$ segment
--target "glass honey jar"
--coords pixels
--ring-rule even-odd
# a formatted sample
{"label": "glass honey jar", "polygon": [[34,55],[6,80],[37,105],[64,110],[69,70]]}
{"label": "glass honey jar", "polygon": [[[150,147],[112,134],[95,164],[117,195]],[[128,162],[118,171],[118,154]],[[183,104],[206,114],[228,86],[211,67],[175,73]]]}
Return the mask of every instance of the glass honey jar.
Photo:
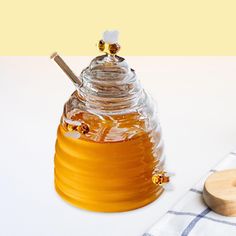
{"label": "glass honey jar", "polygon": [[57,134],[55,157],[55,188],[59,195],[68,202],[80,208],[102,212],[117,212],[135,209],[143,206],[155,200],[163,191],[163,183],[168,182],[169,178],[164,171],[164,149],[160,125],[157,118],[156,107],[152,100],[143,89],[133,69],[129,67],[125,59],[117,55],[120,47],[117,41],[118,33],[107,31],[99,42],[98,47],[104,54],[93,59],[88,67],[84,69],[79,77],[74,74],[57,53],[51,56],[75,84],[76,89],[64,106],[63,113]]}

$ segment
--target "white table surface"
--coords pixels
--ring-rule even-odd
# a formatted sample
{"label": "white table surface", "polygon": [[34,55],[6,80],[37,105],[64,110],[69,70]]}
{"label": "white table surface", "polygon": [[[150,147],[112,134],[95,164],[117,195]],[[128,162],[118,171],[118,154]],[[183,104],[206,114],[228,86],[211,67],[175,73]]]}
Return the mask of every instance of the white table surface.
{"label": "white table surface", "polygon": [[[132,236],[140,236],[178,200],[206,171],[212,167],[225,155],[236,147],[236,57],[127,57],[129,63],[136,71],[144,87],[151,93],[158,103],[159,109],[159,117],[162,125],[166,147],[168,169],[176,173],[172,181],[175,187],[174,191],[165,193],[155,202],[138,210],[122,213],[95,213],[78,209],[64,202],[55,192],[53,182],[53,160],[56,131],[62,111],[63,105],[75,88],[54,62],[47,57],[0,57],[0,103],[1,111],[0,122],[1,126],[0,145],[1,149],[0,160],[0,235],[7,236]],[[65,57],[70,66],[78,73],[89,63],[92,57]]]}

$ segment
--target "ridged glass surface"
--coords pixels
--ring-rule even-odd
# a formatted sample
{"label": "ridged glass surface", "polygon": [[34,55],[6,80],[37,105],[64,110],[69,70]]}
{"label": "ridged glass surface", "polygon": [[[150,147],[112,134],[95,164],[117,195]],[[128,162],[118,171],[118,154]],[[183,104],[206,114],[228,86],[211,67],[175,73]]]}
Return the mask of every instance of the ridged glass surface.
{"label": "ridged glass surface", "polygon": [[[81,74],[82,86],[78,87],[64,107],[61,123],[58,129],[58,136],[56,144],[55,165],[55,183],[57,192],[66,200],[79,207],[95,211],[111,212],[131,210],[145,205],[155,200],[164,189],[152,182],[152,176],[156,173],[163,171],[164,160],[163,145],[160,126],[156,116],[155,105],[142,88],[133,70],[129,68],[126,62],[122,57],[105,55],[94,59],[89,66]],[[81,123],[88,127],[85,132],[81,132]]]}

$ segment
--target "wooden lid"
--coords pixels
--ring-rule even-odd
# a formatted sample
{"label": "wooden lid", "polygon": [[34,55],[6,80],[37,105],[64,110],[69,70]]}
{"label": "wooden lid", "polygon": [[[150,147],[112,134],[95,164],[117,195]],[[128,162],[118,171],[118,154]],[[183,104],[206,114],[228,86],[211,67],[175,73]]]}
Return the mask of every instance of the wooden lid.
{"label": "wooden lid", "polygon": [[228,169],[230,170],[218,171],[210,175],[206,180],[204,186],[203,194],[203,198],[206,204],[214,211],[222,215],[229,216],[236,216],[236,169]]}

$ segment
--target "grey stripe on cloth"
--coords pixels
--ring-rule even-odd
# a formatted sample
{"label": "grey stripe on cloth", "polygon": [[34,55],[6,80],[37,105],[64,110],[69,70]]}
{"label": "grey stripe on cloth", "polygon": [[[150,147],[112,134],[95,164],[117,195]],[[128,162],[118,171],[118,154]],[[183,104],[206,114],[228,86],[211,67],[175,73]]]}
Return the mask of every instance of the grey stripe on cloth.
{"label": "grey stripe on cloth", "polygon": [[202,194],[202,191],[192,188],[190,189],[189,190],[189,191],[197,193]]}
{"label": "grey stripe on cloth", "polygon": [[207,208],[199,214],[197,215],[196,216],[187,226],[182,233],[181,236],[188,236],[189,234],[196,225],[200,219],[206,216],[211,210],[208,208]]}
{"label": "grey stripe on cloth", "polygon": [[143,236],[153,236],[153,235],[148,233],[144,233]]}
{"label": "grey stripe on cloth", "polygon": [[[236,223],[231,222],[223,220],[216,219],[211,217],[205,216],[203,218],[208,220],[220,223],[229,225],[234,226],[236,226]],[[198,214],[193,213],[189,212],[185,212],[171,211],[171,210],[166,213],[177,215],[184,215],[193,216],[197,216]]]}

